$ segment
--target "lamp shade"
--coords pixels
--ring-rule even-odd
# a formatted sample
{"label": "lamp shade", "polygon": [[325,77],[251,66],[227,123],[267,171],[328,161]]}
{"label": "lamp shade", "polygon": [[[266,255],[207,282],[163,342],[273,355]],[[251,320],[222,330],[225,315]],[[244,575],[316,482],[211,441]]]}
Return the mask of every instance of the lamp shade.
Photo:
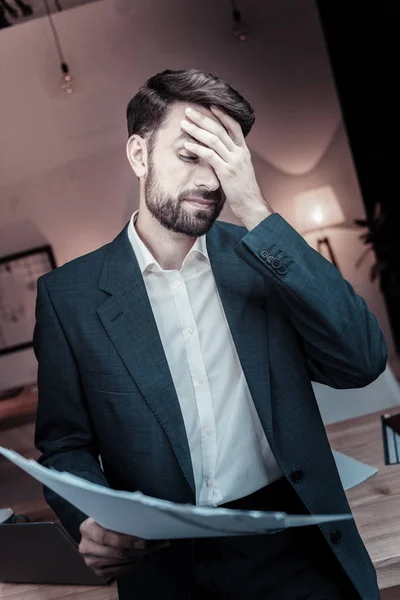
{"label": "lamp shade", "polygon": [[345,216],[331,186],[323,186],[295,195],[294,198],[294,210],[297,228],[300,233],[310,232],[315,230],[341,224],[345,222]]}

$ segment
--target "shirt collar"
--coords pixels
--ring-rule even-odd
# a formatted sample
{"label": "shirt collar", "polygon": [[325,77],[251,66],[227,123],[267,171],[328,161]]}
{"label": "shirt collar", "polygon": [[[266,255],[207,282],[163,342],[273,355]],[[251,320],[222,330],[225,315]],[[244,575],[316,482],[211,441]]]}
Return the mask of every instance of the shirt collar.
{"label": "shirt collar", "polygon": [[[128,227],[128,237],[138,262],[142,275],[146,270],[163,270],[157,261],[139,236],[136,230],[135,225],[139,210],[136,210],[132,215]],[[183,264],[187,261],[187,259],[192,253],[198,259],[202,254],[209,262],[209,257],[206,244],[206,234],[197,238],[194,244],[185,258]]]}

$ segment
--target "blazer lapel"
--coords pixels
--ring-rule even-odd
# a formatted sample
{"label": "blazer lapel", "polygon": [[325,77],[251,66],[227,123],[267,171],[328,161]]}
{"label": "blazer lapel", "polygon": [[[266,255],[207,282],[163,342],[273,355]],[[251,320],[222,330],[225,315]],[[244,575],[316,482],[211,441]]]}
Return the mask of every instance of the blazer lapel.
{"label": "blazer lapel", "polygon": [[139,389],[168,437],[184,475],[194,495],[195,486],[189,446],[181,410],[175,389],[141,272],[127,235],[128,224],[109,247],[104,263],[98,287],[111,295],[96,311],[112,342]]}
{"label": "blazer lapel", "polygon": [[[125,365],[166,434],[170,442],[185,477],[195,496],[195,484],[189,446],[181,409],[140,269],[128,238],[127,225],[109,246],[98,287],[111,295],[97,310],[98,316]],[[264,281],[257,275],[233,252],[233,248],[222,248],[217,222],[207,236],[207,247],[216,283],[232,334],[242,367],[263,426],[271,443],[272,432],[269,396],[268,356],[265,302],[254,302],[254,298],[265,298]]]}

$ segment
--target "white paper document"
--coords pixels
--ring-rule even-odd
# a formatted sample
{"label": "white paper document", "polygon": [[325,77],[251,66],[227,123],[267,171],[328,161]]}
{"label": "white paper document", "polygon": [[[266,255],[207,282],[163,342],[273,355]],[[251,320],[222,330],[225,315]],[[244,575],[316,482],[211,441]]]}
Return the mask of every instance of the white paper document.
{"label": "white paper document", "polygon": [[332,449],[332,453],[334,457],[339,474],[344,490],[346,491],[370,478],[378,472],[377,468],[357,460],[338,451]]}
{"label": "white paper document", "polygon": [[284,528],[312,525],[321,523],[348,520],[353,518],[351,514],[315,515],[289,515],[283,512],[248,511],[209,507],[201,507],[190,504],[179,504],[147,496],[140,492],[128,492],[111,489],[97,484],[93,484],[77,476],[44,467],[32,459],[26,459],[14,451],[0,446],[0,453],[16,465],[99,523],[102,527],[120,533],[129,534],[145,539],[168,539],[243,535],[273,533]]}

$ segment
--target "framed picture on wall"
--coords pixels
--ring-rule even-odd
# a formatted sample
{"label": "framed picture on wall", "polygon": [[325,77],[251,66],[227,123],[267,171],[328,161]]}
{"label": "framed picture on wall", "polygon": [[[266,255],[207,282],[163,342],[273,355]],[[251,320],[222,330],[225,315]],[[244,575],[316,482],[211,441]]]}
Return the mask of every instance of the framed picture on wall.
{"label": "framed picture on wall", "polygon": [[0,355],[19,351],[33,346],[33,334],[35,322],[35,311],[37,291],[37,281],[40,276],[56,268],[56,265],[51,245],[47,245],[0,258]]}

